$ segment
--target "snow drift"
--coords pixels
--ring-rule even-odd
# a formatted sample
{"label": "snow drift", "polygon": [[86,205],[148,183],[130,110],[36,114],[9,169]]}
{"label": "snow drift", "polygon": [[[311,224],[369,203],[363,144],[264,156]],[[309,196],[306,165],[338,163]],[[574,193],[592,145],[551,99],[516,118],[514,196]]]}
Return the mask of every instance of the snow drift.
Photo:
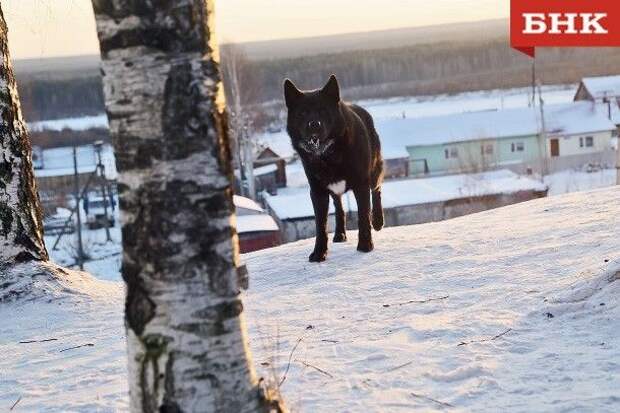
{"label": "snow drift", "polygon": [[[312,412],[370,411],[548,411],[613,412],[620,401],[620,335],[617,328],[620,317],[620,237],[620,187],[546,198],[442,222],[406,227],[388,228],[376,234],[374,253],[364,254],[356,252],[356,231],[349,233],[349,243],[332,245],[326,263],[308,264],[312,239],[244,256],[250,271],[250,290],[243,295],[254,358],[259,374],[279,384],[286,402],[293,411]],[[0,308],[0,342],[5,356],[0,359],[0,410],[7,410],[17,401],[14,411],[127,411],[126,366],[122,320],[122,283],[83,278],[84,287],[66,300],[6,304]]]}

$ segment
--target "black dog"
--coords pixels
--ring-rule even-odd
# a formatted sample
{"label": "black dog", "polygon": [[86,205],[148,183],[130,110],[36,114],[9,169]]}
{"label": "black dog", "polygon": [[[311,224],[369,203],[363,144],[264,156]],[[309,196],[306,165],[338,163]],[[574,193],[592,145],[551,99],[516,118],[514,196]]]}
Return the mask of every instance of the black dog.
{"label": "black dog", "polygon": [[336,76],[332,75],[326,85],[319,90],[301,92],[288,78],[284,83],[285,100],[288,110],[287,130],[291,138],[293,146],[300,156],[309,182],[316,223],[316,238],[314,251],[308,259],[312,262],[320,262],[325,260],[327,251],[327,222],[330,194],[333,200],[336,212],[336,225],[334,242],[346,242],[345,216],[342,204],[341,195],[349,190],[353,190],[358,206],[358,216],[359,238],[357,250],[367,252],[374,250],[371,234],[371,191],[372,193],[372,225],[378,232],[383,226],[384,221],[381,203],[381,187],[383,176],[383,162],[378,134],[375,129],[371,115],[361,107],[341,101],[339,85]]}

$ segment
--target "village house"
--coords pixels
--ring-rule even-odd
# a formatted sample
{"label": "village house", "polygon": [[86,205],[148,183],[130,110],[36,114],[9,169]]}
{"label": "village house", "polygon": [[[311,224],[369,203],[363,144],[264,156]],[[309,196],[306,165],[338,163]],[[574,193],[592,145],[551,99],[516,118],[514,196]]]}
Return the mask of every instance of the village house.
{"label": "village house", "polygon": [[603,76],[599,77],[591,77],[583,78],[574,97],[574,101],[590,101],[601,105],[607,116],[616,126],[617,130],[614,136],[616,136],[620,130],[620,76]]}
{"label": "village house", "polygon": [[548,173],[592,163],[613,166],[616,158],[611,139],[616,135],[616,126],[609,119],[603,106],[588,101],[544,106],[544,122],[538,108],[522,108],[462,113],[435,117],[379,120],[377,125],[384,147],[393,148],[404,147],[408,153],[409,175],[418,177],[482,171],[504,168],[520,173],[542,172]]}
{"label": "village house", "polygon": [[[386,227],[439,221],[546,196],[548,188],[543,183],[527,177],[521,176],[507,170],[499,170],[477,174],[464,174],[429,178],[392,180],[384,182],[382,189],[382,199]],[[263,194],[269,212],[276,220],[280,228],[283,242],[290,242],[315,236],[315,225],[313,209],[308,187],[283,188],[277,195]],[[357,204],[351,191],[343,194],[343,207],[346,213],[348,230],[357,228]],[[334,227],[334,208],[330,201],[329,225],[332,231]]]}
{"label": "village house", "polygon": [[272,247],[280,244],[280,233],[279,228],[274,219],[269,215],[255,202],[248,198],[234,195],[233,200],[236,211],[236,226],[239,239],[240,252],[244,253]]}

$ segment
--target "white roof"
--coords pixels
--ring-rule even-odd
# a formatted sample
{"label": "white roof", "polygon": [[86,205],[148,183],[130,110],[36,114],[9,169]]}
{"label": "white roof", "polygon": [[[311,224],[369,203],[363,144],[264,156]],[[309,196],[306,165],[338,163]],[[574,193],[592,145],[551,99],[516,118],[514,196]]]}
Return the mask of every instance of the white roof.
{"label": "white roof", "polygon": [[260,205],[253,200],[249,198],[237,195],[233,195],[233,202],[236,207],[259,212],[264,212]]}
{"label": "white roof", "polygon": [[274,219],[270,216],[266,214],[259,214],[255,215],[236,215],[237,227],[237,232],[241,234],[242,233],[258,232],[267,231],[280,231]]}
{"label": "white roof", "polygon": [[[277,133],[266,133],[256,137],[257,143],[263,147],[272,149],[277,154],[285,159],[289,160],[294,158],[296,153],[292,146],[290,138],[285,130]],[[403,145],[393,144],[391,140],[386,140],[384,136],[379,132],[382,148],[382,152],[384,159],[391,159],[404,158],[408,157],[408,153]]]}
{"label": "white roof", "polygon": [[594,99],[598,100],[606,97],[620,97],[620,74],[615,76],[587,77],[582,79],[582,82]]}
{"label": "white roof", "polygon": [[278,155],[283,158],[288,160],[294,158],[296,153],[292,146],[290,138],[285,129],[276,133],[266,133],[255,136],[255,141],[258,146],[258,150],[269,148]]}
{"label": "white roof", "polygon": [[[541,131],[540,108],[521,108],[473,112],[423,118],[389,119],[377,121],[377,128],[385,148],[392,148],[397,151],[408,146],[425,146],[484,139],[490,139],[536,135]],[[546,133],[563,134],[567,135],[605,131],[615,129],[615,125],[607,118],[606,114],[591,102],[582,101],[570,103],[544,106]]]}
{"label": "white roof", "polygon": [[273,163],[272,164],[268,164],[263,166],[254,168],[254,172],[253,170],[255,176],[259,176],[264,175],[277,171],[277,165]]}
{"label": "white roof", "polygon": [[[35,169],[35,177],[41,177],[58,176],[73,175],[74,171],[73,158],[73,147],[59,147],[57,148],[43,149],[42,154],[43,169]],[[77,147],[77,156],[78,174],[93,172],[96,168],[97,160],[95,150],[93,145],[85,145]],[[112,146],[108,144],[104,144],[102,150],[102,161],[108,179],[117,179],[116,163]]]}
{"label": "white roof", "polygon": [[[527,190],[545,191],[548,187],[540,182],[526,177],[520,176],[508,170],[501,170],[475,174],[467,174],[428,178],[384,182],[382,189],[382,203],[384,208],[388,208],[437,202],[467,197],[511,193]],[[264,194],[266,202],[279,219],[283,220],[310,217],[314,215],[308,187],[304,188],[286,188],[279,191],[278,195]],[[343,196],[343,206],[346,211],[357,211],[357,206],[353,194],[349,192]],[[333,206],[330,201],[330,213],[334,212]]]}

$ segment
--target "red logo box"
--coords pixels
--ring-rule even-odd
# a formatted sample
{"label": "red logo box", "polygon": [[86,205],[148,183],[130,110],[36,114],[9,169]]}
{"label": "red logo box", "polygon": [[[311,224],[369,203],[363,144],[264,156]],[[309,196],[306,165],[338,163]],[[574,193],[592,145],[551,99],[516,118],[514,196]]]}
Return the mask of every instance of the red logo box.
{"label": "red logo box", "polygon": [[534,58],[536,47],[599,47],[620,46],[620,0],[511,0],[511,15],[510,20],[511,46],[516,49]]}

